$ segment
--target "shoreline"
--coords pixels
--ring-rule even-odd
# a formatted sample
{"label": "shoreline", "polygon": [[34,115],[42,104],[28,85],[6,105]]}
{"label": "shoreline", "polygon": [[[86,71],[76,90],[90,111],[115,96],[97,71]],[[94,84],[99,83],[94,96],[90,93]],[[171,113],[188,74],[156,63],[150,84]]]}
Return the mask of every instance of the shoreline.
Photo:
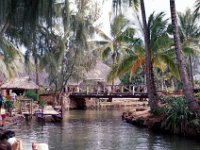
{"label": "shoreline", "polygon": [[189,124],[188,125],[187,127],[183,132],[180,128],[180,127],[175,128],[175,130],[171,130],[167,127],[162,124],[162,121],[165,120],[165,115],[161,115],[155,116],[157,115],[152,115],[149,110],[151,109],[147,108],[144,108],[142,109],[135,110],[124,112],[123,112],[122,116],[122,120],[126,121],[126,122],[138,127],[142,127],[147,128],[150,130],[164,134],[173,135],[177,135],[185,137],[196,138],[200,138],[200,132],[194,127]]}

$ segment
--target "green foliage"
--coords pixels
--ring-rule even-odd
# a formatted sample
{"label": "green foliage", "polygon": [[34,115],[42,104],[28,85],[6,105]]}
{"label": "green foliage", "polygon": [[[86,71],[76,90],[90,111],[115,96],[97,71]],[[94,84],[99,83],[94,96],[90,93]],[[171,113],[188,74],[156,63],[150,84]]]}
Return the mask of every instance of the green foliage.
{"label": "green foliage", "polygon": [[8,110],[12,108],[13,108],[13,101],[7,100],[5,101],[4,102],[4,108]]}
{"label": "green foliage", "polygon": [[197,97],[200,101],[200,92],[196,93],[195,92],[195,97]]}
{"label": "green foliage", "polygon": [[41,101],[40,99],[39,105],[43,108],[46,104],[47,106],[47,100],[43,99]]}
{"label": "green foliage", "polygon": [[38,94],[33,91],[29,91],[25,92],[24,96],[28,98],[31,98],[35,101],[39,100],[38,99]]}
{"label": "green foliage", "polygon": [[[165,19],[165,13],[162,12],[157,14],[153,13],[150,16],[148,20],[148,31],[150,35],[150,45],[152,61],[153,66],[154,70],[159,68],[159,71],[162,75],[170,72],[177,80],[180,80],[177,63],[174,61],[175,51],[175,50],[170,48],[172,44],[172,41],[168,34],[168,19]],[[120,40],[125,39],[128,44],[126,48],[127,55],[124,55],[124,56],[118,63],[113,66],[112,65],[112,70],[109,74],[107,79],[109,81],[121,76],[126,73],[129,72],[131,77],[135,76],[138,71],[142,68],[143,70],[145,67],[145,52],[144,47],[140,41],[132,36],[128,34],[123,34],[124,37]],[[123,32],[126,33],[126,30]]]}
{"label": "green foliage", "polygon": [[200,81],[199,80],[195,80],[195,84],[200,84]]}
{"label": "green foliage", "polygon": [[185,97],[168,97],[163,100],[167,103],[166,104],[163,109],[163,112],[166,116],[164,120],[163,119],[162,124],[161,126],[167,130],[169,130],[175,133],[180,133],[184,134],[186,130],[186,128],[189,122],[190,122],[193,120],[197,119],[195,114],[189,110],[188,106],[187,105]]}
{"label": "green foliage", "polygon": [[151,115],[152,114],[156,116],[158,116],[164,114],[164,109],[161,107],[157,107],[159,108],[155,108],[151,109],[150,113],[151,111]]}
{"label": "green foliage", "polygon": [[200,92],[196,92],[198,93],[194,93],[196,98],[197,98],[197,101],[199,105],[200,103]]}
{"label": "green foliage", "polygon": [[131,81],[130,78],[130,73],[127,73],[121,77],[120,76],[121,83],[125,85],[132,84],[144,84],[144,75],[142,73],[142,69],[141,69],[137,72],[136,72],[135,76],[131,78]]}

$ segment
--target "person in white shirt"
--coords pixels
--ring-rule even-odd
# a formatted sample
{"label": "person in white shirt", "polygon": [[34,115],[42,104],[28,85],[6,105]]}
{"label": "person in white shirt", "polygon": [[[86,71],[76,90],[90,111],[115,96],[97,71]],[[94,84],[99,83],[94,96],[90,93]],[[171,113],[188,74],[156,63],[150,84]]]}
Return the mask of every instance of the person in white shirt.
{"label": "person in white shirt", "polygon": [[13,101],[16,101],[17,95],[15,92],[12,92],[11,95]]}

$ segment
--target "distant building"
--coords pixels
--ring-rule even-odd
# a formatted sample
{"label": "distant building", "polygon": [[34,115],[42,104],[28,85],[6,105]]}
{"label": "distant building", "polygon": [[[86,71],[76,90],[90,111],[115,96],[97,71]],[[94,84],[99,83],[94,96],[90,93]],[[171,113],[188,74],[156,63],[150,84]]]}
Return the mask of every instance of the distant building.
{"label": "distant building", "polygon": [[35,83],[28,77],[24,77],[20,78],[14,78],[10,80],[9,80],[3,84],[2,84],[0,88],[1,88],[2,93],[4,96],[11,95],[12,92],[13,94],[13,92],[17,94],[18,96],[23,94],[25,91],[30,90],[38,90],[39,88],[39,86]]}

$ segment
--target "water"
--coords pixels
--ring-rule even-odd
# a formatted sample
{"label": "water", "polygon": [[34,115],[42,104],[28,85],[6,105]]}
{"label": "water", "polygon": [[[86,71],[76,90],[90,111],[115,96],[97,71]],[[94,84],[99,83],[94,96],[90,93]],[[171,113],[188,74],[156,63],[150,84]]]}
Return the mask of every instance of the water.
{"label": "water", "polygon": [[48,143],[50,150],[200,150],[200,144],[197,140],[174,136],[165,135],[154,133],[145,128],[139,128],[127,123],[122,121],[121,118],[122,111],[71,111],[65,114],[64,123],[40,123],[33,121],[30,123],[26,123],[14,127],[17,137],[22,138],[24,150],[31,150],[31,142],[41,142]]}

